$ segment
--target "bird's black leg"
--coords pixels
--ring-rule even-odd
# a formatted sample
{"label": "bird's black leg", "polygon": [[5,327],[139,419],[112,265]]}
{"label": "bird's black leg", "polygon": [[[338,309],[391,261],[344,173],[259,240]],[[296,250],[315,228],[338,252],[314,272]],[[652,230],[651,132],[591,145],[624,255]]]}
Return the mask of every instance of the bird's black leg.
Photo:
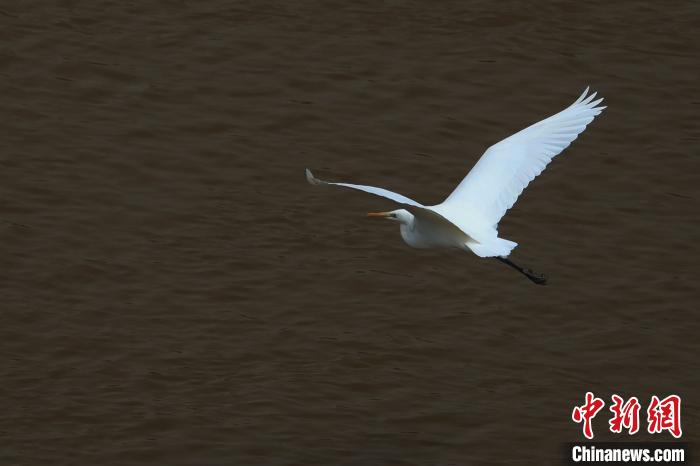
{"label": "bird's black leg", "polygon": [[503,257],[497,257],[498,260],[509,266],[513,268],[524,275],[530,280],[535,283],[539,285],[546,285],[547,281],[546,277],[544,275],[538,274],[529,269],[525,269],[519,266],[507,258]]}

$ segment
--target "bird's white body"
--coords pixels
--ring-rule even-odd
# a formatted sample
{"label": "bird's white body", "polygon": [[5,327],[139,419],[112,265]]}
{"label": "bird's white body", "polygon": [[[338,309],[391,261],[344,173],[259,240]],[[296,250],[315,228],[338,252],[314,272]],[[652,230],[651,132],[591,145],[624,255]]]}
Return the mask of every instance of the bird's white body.
{"label": "bird's white body", "polygon": [[507,210],[511,208],[526,186],[543,171],[547,164],[567,147],[605,107],[597,107],[602,99],[594,101],[595,93],[589,95],[587,89],[574,103],[562,111],[523,130],[490,147],[456,188],[442,203],[432,206],[426,206],[402,195],[380,188],[356,184],[327,182],[317,179],[307,168],[306,172],[307,180],[312,184],[336,185],[363,191],[387,198],[400,204],[402,209],[373,215],[400,222],[401,237],[409,246],[417,248],[450,247],[470,250],[480,257],[507,257],[518,244],[498,236],[498,223]]}
{"label": "bird's white body", "polygon": [[463,248],[471,239],[469,236],[449,222],[437,218],[421,217],[415,217],[407,211],[402,210],[412,217],[406,222],[400,224],[400,230],[401,236],[405,243],[411,247],[424,249],[429,248],[448,248],[452,247],[457,248]]}

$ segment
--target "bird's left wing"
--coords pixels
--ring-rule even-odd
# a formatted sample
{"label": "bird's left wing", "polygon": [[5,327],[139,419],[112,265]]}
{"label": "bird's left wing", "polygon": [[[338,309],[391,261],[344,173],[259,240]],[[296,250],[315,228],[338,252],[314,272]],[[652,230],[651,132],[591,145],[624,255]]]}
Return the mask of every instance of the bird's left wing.
{"label": "bird's left wing", "polygon": [[486,151],[468,174],[444,202],[434,207],[449,219],[457,223],[464,219],[467,212],[476,213],[489,227],[494,229],[507,210],[511,208],[525,187],[537,176],[541,173],[549,162],[571,144],[586,127],[605,107],[597,106],[603,99],[594,100],[596,93],[588,95],[588,87],[575,102],[560,112],[528,127],[492,146]]}
{"label": "bird's left wing", "polygon": [[314,177],[312,173],[309,169],[306,169],[305,173],[308,182],[313,185],[335,185],[363,191],[368,193],[386,198],[398,203],[413,207],[424,208],[423,205],[403,195],[387,190],[383,188],[345,183],[330,182],[324,181]]}

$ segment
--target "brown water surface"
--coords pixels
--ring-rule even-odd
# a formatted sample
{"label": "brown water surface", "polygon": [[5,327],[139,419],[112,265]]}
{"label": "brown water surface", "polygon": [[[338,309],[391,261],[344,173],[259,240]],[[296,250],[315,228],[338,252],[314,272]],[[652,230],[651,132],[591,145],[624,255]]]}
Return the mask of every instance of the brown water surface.
{"label": "brown water surface", "polygon": [[[700,383],[698,298],[700,69],[697,52],[700,9],[697,2],[335,1],[26,1],[5,3],[0,9],[0,92],[4,117],[0,126],[0,282],[2,301],[0,324],[0,463],[11,465],[388,465],[549,464],[562,460],[561,443],[583,439],[569,415],[588,389],[608,401],[612,393],[639,397],[645,407],[650,395],[681,394],[685,441],[698,440]],[[411,250],[401,242],[396,225],[365,220],[365,212],[392,206],[360,193],[310,187],[302,175],[308,165],[324,178],[384,186],[426,203],[440,202],[490,144],[569,105],[589,83],[605,97],[609,108],[524,194],[500,225],[502,235],[520,244],[511,258],[550,276],[551,285],[539,288],[501,264],[465,253]],[[597,440],[631,439],[607,433],[607,408],[593,423]],[[670,440],[669,434],[638,434],[639,439]]]}

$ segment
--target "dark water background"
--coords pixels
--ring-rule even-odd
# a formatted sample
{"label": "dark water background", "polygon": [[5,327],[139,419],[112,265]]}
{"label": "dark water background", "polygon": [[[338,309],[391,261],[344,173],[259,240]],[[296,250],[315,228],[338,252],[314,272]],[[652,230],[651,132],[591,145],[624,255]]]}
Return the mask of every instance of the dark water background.
{"label": "dark water background", "polygon": [[[651,394],[683,396],[684,441],[697,441],[700,427],[700,321],[698,317],[699,167],[698,2],[334,1],[25,1],[5,2],[0,9],[0,294],[0,463],[11,465],[389,465],[550,464],[561,460],[561,443],[583,439],[580,428],[569,417],[588,389],[609,402],[610,393],[640,397],[644,409]],[[402,244],[395,225],[367,221],[363,213],[392,206],[362,194],[310,187],[302,176],[307,165],[321,177],[384,186],[426,203],[440,202],[490,144],[569,105],[589,83],[605,97],[609,108],[526,192],[500,225],[503,236],[520,243],[512,258],[550,276],[551,286],[539,288],[498,263],[451,251],[415,251]],[[629,439],[607,433],[607,408],[593,423],[598,440]],[[638,434],[638,439],[669,440],[671,436]]]}

